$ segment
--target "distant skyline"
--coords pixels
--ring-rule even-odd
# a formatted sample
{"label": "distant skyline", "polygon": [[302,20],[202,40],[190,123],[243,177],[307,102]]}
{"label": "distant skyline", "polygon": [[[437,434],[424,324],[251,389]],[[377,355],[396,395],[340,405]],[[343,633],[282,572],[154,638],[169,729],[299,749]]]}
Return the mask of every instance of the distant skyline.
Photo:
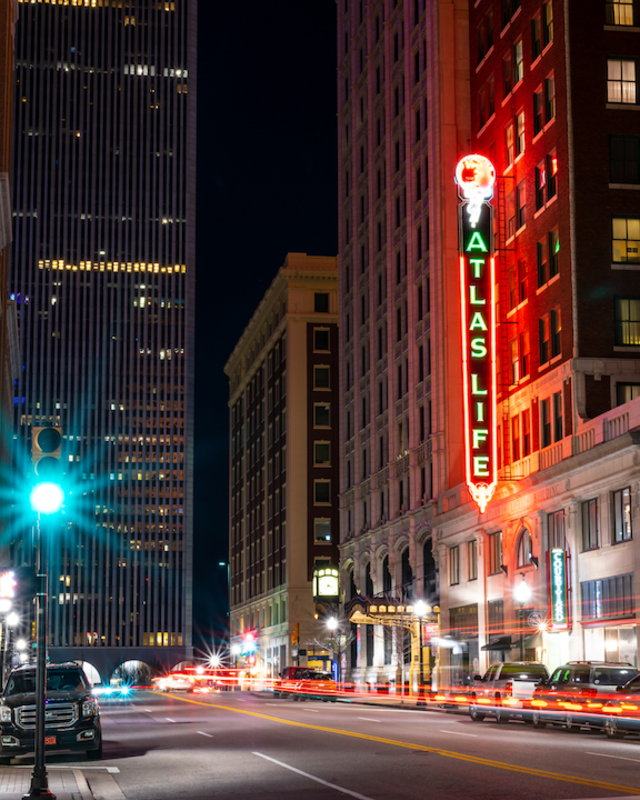
{"label": "distant skyline", "polygon": [[298,0],[282,0],[273,7],[253,1],[227,5],[199,3],[198,158],[195,481],[194,645],[210,643],[212,630],[224,628],[226,570],[217,564],[228,559],[228,384],[222,368],[289,251],[315,255],[337,255],[336,12],[334,0],[302,3]]}

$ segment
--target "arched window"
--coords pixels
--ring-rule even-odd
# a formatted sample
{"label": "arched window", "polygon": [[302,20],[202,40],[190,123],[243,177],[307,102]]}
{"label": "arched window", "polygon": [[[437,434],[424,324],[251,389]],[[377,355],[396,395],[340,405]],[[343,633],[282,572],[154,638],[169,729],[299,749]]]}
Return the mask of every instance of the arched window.
{"label": "arched window", "polygon": [[518,542],[517,557],[517,567],[519,568],[529,566],[531,562],[532,548],[531,536],[529,531],[525,527],[521,532]]}
{"label": "arched window", "polygon": [[424,597],[429,598],[435,596],[436,592],[436,566],[432,550],[432,538],[428,537],[423,546]]}
{"label": "arched window", "polygon": [[408,545],[402,552],[401,563],[401,577],[402,589],[404,597],[409,599],[413,597],[413,572],[410,564],[409,555],[410,554]]}
{"label": "arched window", "polygon": [[354,569],[349,569],[350,587],[350,595],[349,599],[352,599],[356,597],[358,593],[354,578]]}
{"label": "arched window", "polygon": [[389,558],[388,553],[384,558],[382,564],[382,575],[383,591],[386,593],[391,592],[392,586],[392,582],[391,575],[389,569]]}
{"label": "arched window", "polygon": [[368,597],[373,597],[374,593],[374,588],[372,579],[371,574],[371,566],[370,562],[366,565],[365,580],[365,595]]}

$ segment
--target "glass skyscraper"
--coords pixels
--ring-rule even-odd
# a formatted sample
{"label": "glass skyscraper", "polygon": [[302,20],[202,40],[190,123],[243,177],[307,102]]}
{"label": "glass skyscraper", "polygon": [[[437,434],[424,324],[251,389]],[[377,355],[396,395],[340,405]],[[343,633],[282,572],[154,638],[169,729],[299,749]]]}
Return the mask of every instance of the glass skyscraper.
{"label": "glass skyscraper", "polygon": [[[196,0],[44,0],[21,3],[16,38],[13,192],[14,235],[10,287],[17,305],[22,369],[15,387],[16,450],[26,476],[32,426],[59,425],[64,435],[63,460],[72,492],[52,549],[49,572],[50,600],[50,645],[52,653],[101,663],[106,670],[130,658],[169,663],[191,653],[192,487],[195,186]],[[27,525],[15,529],[10,556],[15,567],[31,561]]]}

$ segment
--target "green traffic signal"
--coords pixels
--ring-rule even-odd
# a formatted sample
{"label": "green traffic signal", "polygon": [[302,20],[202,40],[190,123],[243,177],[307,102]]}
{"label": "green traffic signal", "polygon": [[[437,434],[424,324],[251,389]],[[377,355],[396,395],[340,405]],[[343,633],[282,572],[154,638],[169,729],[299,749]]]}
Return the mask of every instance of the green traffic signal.
{"label": "green traffic signal", "polygon": [[60,484],[49,482],[43,482],[35,485],[32,490],[30,496],[31,507],[36,511],[43,514],[53,514],[59,511],[64,501],[64,494]]}

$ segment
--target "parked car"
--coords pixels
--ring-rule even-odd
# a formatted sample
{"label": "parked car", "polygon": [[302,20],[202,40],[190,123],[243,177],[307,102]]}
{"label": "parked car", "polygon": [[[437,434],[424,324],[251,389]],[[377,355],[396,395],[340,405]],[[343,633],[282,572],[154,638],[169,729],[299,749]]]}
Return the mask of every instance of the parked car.
{"label": "parked car", "polygon": [[532,719],[534,727],[539,728],[544,727],[548,723],[562,724],[569,730],[575,727],[602,725],[602,709],[609,695],[613,693],[617,686],[623,685],[639,674],[637,669],[623,662],[573,661],[558,667],[547,681],[538,685],[535,690],[531,702],[533,708]]}
{"label": "parked car", "polygon": [[513,716],[524,716],[530,712],[530,701],[536,686],[541,680],[546,680],[550,674],[544,664],[536,662],[506,662],[492,665],[483,676],[475,675],[469,705],[469,713],[472,721],[482,721],[488,713],[494,715],[499,723],[506,723]]}
{"label": "parked car", "polygon": [[[98,703],[92,696],[91,687],[81,667],[75,663],[47,664],[46,675],[45,750],[86,751],[88,759],[97,760],[102,758],[103,747]],[[11,673],[0,697],[0,763],[9,763],[12,757],[34,751],[36,714],[36,670],[34,665],[16,667]]]}
{"label": "parked car", "polygon": [[640,675],[637,675],[624,685],[617,687],[614,693],[608,697],[601,710],[602,716],[602,726],[608,738],[622,738],[628,733],[640,733]]}

